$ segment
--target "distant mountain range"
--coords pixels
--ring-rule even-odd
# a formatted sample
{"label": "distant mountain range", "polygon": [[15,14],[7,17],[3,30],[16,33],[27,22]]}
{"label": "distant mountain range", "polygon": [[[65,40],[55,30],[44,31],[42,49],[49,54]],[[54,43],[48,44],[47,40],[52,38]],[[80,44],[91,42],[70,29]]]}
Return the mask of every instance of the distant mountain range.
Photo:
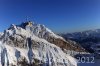
{"label": "distant mountain range", "polygon": [[67,40],[68,39],[69,39],[74,41],[78,43],[84,48],[88,51],[92,53],[94,53],[95,52],[93,48],[90,48],[95,45],[100,44],[100,29],[97,29],[93,30],[89,30],[81,32],[69,33],[64,34],[66,33],[62,34],[59,34]]}

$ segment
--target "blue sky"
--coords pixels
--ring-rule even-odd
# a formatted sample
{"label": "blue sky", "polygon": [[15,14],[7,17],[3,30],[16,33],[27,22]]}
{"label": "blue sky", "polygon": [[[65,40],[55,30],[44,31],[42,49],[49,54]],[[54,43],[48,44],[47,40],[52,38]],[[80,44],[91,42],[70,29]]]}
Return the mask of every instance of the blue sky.
{"label": "blue sky", "polygon": [[37,23],[44,24],[44,25],[52,30],[57,33],[64,32],[74,32],[87,30],[92,29],[96,29],[100,28],[100,0],[0,0],[0,29],[1,33],[4,29],[7,29],[10,25],[11,24],[20,24],[22,22],[26,21],[27,16],[28,17],[30,21],[31,20]]}

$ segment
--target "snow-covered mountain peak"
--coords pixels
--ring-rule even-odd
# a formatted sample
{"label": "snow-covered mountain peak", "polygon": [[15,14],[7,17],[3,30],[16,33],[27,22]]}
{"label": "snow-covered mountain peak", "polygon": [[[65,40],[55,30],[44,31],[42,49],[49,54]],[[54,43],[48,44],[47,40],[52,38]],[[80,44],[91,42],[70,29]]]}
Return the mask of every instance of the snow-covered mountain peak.
{"label": "snow-covered mountain peak", "polygon": [[[73,50],[74,47],[74,51],[83,51],[83,47],[82,49],[80,45],[79,47],[75,42],[68,40],[67,41],[60,36],[59,36],[54,33],[49,29],[43,25],[34,23],[32,22],[24,22],[19,25],[16,25],[12,24],[9,29],[5,30],[4,32],[3,39],[2,39],[4,43],[7,39],[8,41],[10,39],[12,40],[6,43],[8,43],[13,45],[14,44],[10,42],[13,41],[13,40],[17,41],[15,40],[21,41],[19,40],[23,41],[26,40],[26,39],[31,37],[32,38],[36,38],[33,40],[38,41],[35,39],[40,39],[38,40],[42,39],[48,42],[56,45],[63,49],[72,50]],[[78,46],[78,50],[77,48]]]}
{"label": "snow-covered mountain peak", "polygon": [[62,37],[59,36],[54,33],[49,29],[43,25],[34,23],[30,21],[28,22],[24,22],[19,25],[16,25],[12,24],[8,30],[16,30],[14,31],[19,30],[25,30],[30,32],[31,33],[32,33],[40,38],[43,38],[47,40],[48,37],[59,39],[61,39],[65,41]]}
{"label": "snow-covered mountain peak", "polygon": [[68,44],[65,43],[63,38],[55,34],[49,29],[44,26],[44,25],[32,23],[33,22],[25,22],[20,25],[16,25],[12,24],[9,29],[5,30],[3,36],[1,37],[1,41],[2,41],[0,45],[0,48],[1,52],[0,50],[1,55],[0,57],[2,62],[0,62],[1,66],[5,65],[6,66],[9,64],[9,66],[15,65],[16,66],[41,66],[39,65],[46,66],[68,66],[66,65],[71,66],[77,66],[77,62],[76,59],[75,59],[69,55],[68,55],[63,51],[62,50],[63,46],[64,47],[67,49],[66,47],[72,45]]}

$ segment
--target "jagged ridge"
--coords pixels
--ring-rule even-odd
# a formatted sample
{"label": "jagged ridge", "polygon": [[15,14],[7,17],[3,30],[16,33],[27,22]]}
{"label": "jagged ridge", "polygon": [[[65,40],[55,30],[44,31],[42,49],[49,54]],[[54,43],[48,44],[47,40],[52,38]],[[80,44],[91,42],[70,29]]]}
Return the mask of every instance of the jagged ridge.
{"label": "jagged ridge", "polygon": [[36,36],[39,36],[37,37],[42,38],[46,40],[51,43],[55,44],[64,50],[64,49],[77,51],[80,52],[84,52],[85,50],[79,45],[75,42],[70,40],[67,40],[67,41],[63,38],[55,34],[49,29],[45,27],[45,26],[40,24],[36,24],[32,22],[24,22],[26,23],[22,23],[21,25],[13,25],[8,29],[13,29],[15,26],[20,27],[26,30],[28,30],[28,31]]}
{"label": "jagged ridge", "polygon": [[5,65],[11,65],[9,66],[13,65],[30,66],[32,65],[37,66],[42,65],[49,66],[47,65],[54,66],[64,66],[68,65],[70,66],[74,65],[76,66],[77,64],[75,59],[63,52],[61,48],[58,47],[54,44],[58,44],[53,42],[51,42],[47,39],[50,39],[51,40],[50,36],[51,37],[55,39],[59,39],[66,42],[63,38],[55,34],[50,30],[44,26],[40,25],[34,24],[31,22],[25,22],[27,23],[23,23],[20,25],[16,25],[12,24],[9,29],[4,31],[4,33],[1,38],[2,44],[0,45],[1,49],[1,57],[2,55],[1,59],[2,63],[1,61],[2,66]]}

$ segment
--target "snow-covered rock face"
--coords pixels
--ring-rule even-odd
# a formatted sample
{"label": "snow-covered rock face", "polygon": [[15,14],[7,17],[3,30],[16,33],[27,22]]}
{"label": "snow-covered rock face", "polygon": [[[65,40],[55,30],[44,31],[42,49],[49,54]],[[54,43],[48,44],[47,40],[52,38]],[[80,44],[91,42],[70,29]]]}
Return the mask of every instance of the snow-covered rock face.
{"label": "snow-covered rock face", "polygon": [[12,24],[9,29],[4,31],[4,35],[3,36],[2,41],[7,43],[8,44],[9,44],[13,46],[25,47],[25,43],[27,39],[27,37],[34,37],[34,36],[49,42],[50,43],[54,44],[58,46],[63,50],[66,49],[66,50],[70,50],[80,52],[84,52],[84,49],[80,46],[74,42],[69,40],[65,41],[66,40],[61,37],[55,34],[49,29],[47,28],[43,25],[37,24],[30,22],[24,22],[26,23],[22,23],[21,25],[16,25]]}
{"label": "snow-covered rock face", "polygon": [[44,66],[77,66],[77,61],[72,57],[63,52],[60,47],[56,46],[53,42],[50,42],[46,39],[51,37],[53,38],[57,38],[58,40],[58,38],[64,41],[66,41],[63,38],[55,34],[50,30],[44,26],[42,25],[34,24],[31,22],[25,22],[27,23],[23,23],[20,25],[14,25],[13,23],[9,29],[4,31],[3,37],[0,39],[2,39],[0,43],[0,50],[1,56],[0,54],[1,61],[0,59],[1,64],[0,66],[13,66],[11,65],[19,66],[17,65],[24,66],[41,66],[39,65]]}
{"label": "snow-covered rock face", "polygon": [[45,39],[49,37],[59,38],[65,40],[63,38],[55,34],[49,29],[45,27],[45,26],[40,24],[36,24],[32,22],[24,22],[26,23],[22,23],[22,24],[18,26],[21,27],[24,29],[28,30],[28,31],[33,33],[37,36],[41,38],[45,38]]}
{"label": "snow-covered rock face", "polygon": [[52,66],[68,66],[66,65],[71,66],[77,66],[77,64],[76,60],[72,57],[68,55],[67,55],[58,47],[52,44],[44,44],[44,43],[40,45],[37,46],[39,47],[34,47],[33,49],[31,48],[23,49],[25,48],[13,47],[9,46],[5,44],[2,44],[0,41],[0,50],[1,56],[0,55],[1,60],[0,58],[1,63],[0,61],[1,65],[0,66],[9,66],[7,65],[12,66],[12,65],[19,66],[17,65],[25,66],[29,66],[27,65],[31,66],[29,65],[36,66],[41,66],[39,65],[44,66],[49,66],[47,65]]}

